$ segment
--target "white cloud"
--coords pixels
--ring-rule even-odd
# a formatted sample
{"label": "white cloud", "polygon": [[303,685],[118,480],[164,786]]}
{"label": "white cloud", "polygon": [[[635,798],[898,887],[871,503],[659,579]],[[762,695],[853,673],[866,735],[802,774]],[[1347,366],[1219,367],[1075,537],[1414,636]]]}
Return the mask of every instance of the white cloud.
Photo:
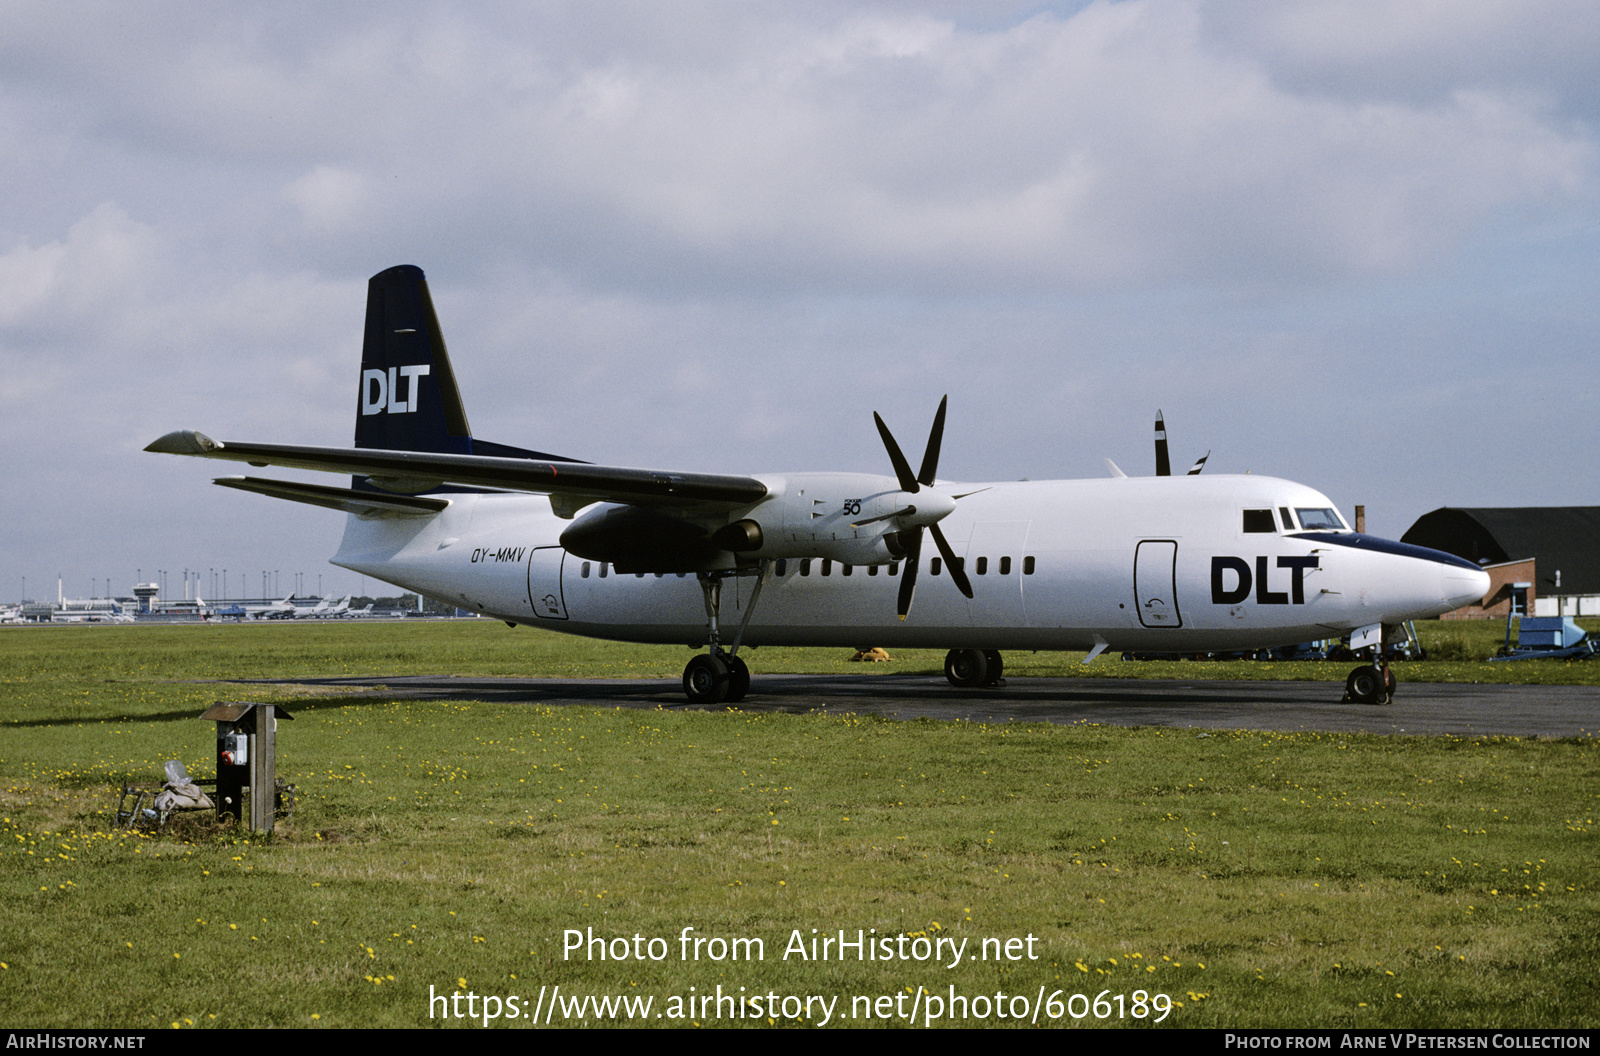
{"label": "white cloud", "polygon": [[[412,6],[400,10],[336,6],[298,31],[268,16],[222,16],[197,29],[183,9],[163,9],[116,48],[109,27],[80,26],[81,40],[50,20],[16,44],[88,53],[95,74],[67,91],[116,123],[87,122],[121,150],[135,137],[213,159],[189,201],[225,214],[287,252],[364,259],[399,239],[438,260],[469,242],[488,260],[557,257],[582,281],[645,290],[793,284],[840,289],[1076,290],[1126,282],[1297,283],[1404,268],[1458,244],[1500,209],[1556,203],[1593,187],[1593,131],[1557,117],[1548,92],[1534,92],[1543,44],[1589,37],[1598,19],[1556,2],[1519,21],[1520,4],[1331,5],[1309,1],[1256,8],[1253,21],[1197,0],[1128,0],[984,27],[894,6],[853,11],[710,5],[600,7],[581,17],[566,7]],[[1314,71],[1366,65],[1379,72],[1364,85],[1325,84]],[[1401,75],[1429,86],[1422,94],[1386,87]],[[1487,50],[1496,58],[1468,68],[1459,57]],[[50,84],[37,59],[29,76]],[[1563,38],[1548,23],[1576,23]]]}
{"label": "white cloud", "polygon": [[1530,91],[1568,109],[1588,110],[1591,120],[1596,88],[1592,74],[1593,56],[1600,45],[1600,11],[1585,0],[1410,0],[1401,4],[1382,0],[1235,0],[1204,5],[1204,19],[1220,45],[1246,52],[1291,88],[1357,97],[1426,100],[1465,88],[1492,87],[1500,91]]}
{"label": "white cloud", "polygon": [[[390,130],[364,165],[377,201],[371,223],[388,228],[428,206],[455,214],[450,236],[473,231],[497,253],[503,240],[572,245],[612,282],[674,285],[667,262],[676,261],[686,283],[802,282],[973,290],[1016,285],[1065,290],[1111,282],[1298,280],[1403,267],[1458,243],[1498,208],[1568,195],[1593,181],[1593,142],[1586,132],[1555,121],[1526,94],[1449,87],[1424,102],[1298,93],[1274,81],[1270,67],[1249,54],[1215,46],[1192,3],[1094,4],[1066,20],[1044,16],[998,31],[975,33],[926,17],[888,13],[814,25],[786,24],[751,50],[676,63],[651,52],[568,69],[536,45],[527,65],[549,75],[526,78],[513,93],[477,95],[477,121],[454,124],[442,115],[497,77],[428,69],[436,81],[363,96],[384,108],[415,93],[433,101],[407,114],[432,127],[400,130],[385,113],[362,113],[361,123]],[[530,44],[470,37],[479,71],[504,70]],[[423,40],[389,40],[393,67],[405,50],[431,51]]]}
{"label": "white cloud", "polygon": [[140,301],[149,272],[161,253],[159,240],[148,226],[133,221],[120,206],[106,201],[71,226],[65,238],[35,246],[22,242],[0,256],[0,333],[16,336],[44,328],[60,327],[77,334],[115,328],[130,304]]}
{"label": "white cloud", "polygon": [[362,174],[336,166],[319,165],[284,189],[283,196],[298,209],[306,228],[319,235],[336,235],[350,231],[366,218],[365,211],[373,193],[368,180]]}

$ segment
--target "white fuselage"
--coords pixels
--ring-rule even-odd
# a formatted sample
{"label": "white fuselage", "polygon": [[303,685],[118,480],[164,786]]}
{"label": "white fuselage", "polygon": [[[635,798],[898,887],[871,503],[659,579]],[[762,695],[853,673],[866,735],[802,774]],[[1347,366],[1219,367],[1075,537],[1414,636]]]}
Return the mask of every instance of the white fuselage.
{"label": "white fuselage", "polygon": [[[1482,571],[1423,556],[1309,539],[1287,511],[1332,509],[1330,500],[1302,484],[1256,476],[1195,476],[945,485],[941,489],[963,495],[940,524],[975,590],[969,601],[944,572],[933,572],[934,548],[923,547],[913,606],[906,620],[896,618],[897,577],[888,563],[869,565],[787,555],[816,551],[768,537],[769,575],[742,639],[743,644],[1078,650],[1104,645],[1121,650],[1192,651],[1259,647],[1332,637],[1360,627],[1437,615],[1483,596],[1488,580]],[[693,574],[629,574],[565,553],[557,539],[570,522],[552,514],[550,500],[530,494],[458,493],[445,510],[430,516],[351,516],[334,563],[486,616],[580,635],[631,641],[703,645],[708,628],[702,590]],[[755,577],[730,578],[722,589],[721,616],[725,642],[744,617]],[[817,474],[760,477],[776,495],[853,479]],[[816,507],[830,511],[850,495],[826,495]],[[855,530],[845,517],[830,521],[841,537]]]}

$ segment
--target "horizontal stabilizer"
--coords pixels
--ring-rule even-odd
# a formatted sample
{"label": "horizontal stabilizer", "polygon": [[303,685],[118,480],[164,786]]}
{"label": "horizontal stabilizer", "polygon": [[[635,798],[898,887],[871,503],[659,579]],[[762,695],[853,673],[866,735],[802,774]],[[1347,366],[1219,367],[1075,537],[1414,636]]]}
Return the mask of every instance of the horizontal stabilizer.
{"label": "horizontal stabilizer", "polygon": [[449,505],[448,499],[422,496],[392,495],[377,492],[249,477],[225,477],[214,480],[217,485],[361,515],[379,514],[421,516],[438,512]]}

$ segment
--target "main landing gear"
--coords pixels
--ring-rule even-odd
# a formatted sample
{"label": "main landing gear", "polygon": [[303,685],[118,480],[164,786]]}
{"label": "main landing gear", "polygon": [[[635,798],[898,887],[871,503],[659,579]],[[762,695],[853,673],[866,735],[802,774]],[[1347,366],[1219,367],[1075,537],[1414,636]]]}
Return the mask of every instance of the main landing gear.
{"label": "main landing gear", "polygon": [[720,598],[723,578],[741,574],[737,571],[722,571],[696,574],[703,592],[708,621],[707,652],[695,656],[687,663],[682,679],[685,695],[692,704],[736,703],[744,699],[750,687],[750,672],[744,660],[737,655],[741,640],[767,577],[770,562],[763,560],[756,573],[756,581],[731,647],[723,649],[720,639]]}
{"label": "main landing gear", "polygon": [[1003,658],[998,650],[953,649],[948,652],[945,662],[945,675],[952,685],[961,688],[1003,685]]}
{"label": "main landing gear", "polygon": [[750,687],[750,672],[743,659],[732,653],[714,647],[713,651],[695,656],[688,663],[683,675],[683,685],[685,693],[691,703],[735,703],[743,699]]}

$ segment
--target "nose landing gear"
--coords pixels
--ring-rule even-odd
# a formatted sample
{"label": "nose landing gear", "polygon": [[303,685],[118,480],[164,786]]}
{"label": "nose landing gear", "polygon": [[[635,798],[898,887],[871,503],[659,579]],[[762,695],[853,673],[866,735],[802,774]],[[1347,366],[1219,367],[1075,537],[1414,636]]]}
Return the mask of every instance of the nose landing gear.
{"label": "nose landing gear", "polygon": [[[1374,705],[1386,705],[1392,702],[1397,680],[1389,665],[1390,642],[1405,639],[1415,644],[1413,632],[1404,625],[1384,623],[1359,628],[1352,632],[1350,640],[1352,648],[1372,648],[1373,656],[1371,663],[1356,668],[1347,676],[1346,691],[1343,701]],[[1420,646],[1413,652],[1405,655],[1420,653]]]}
{"label": "nose landing gear", "polygon": [[1369,705],[1385,705],[1391,703],[1397,680],[1386,664],[1376,663],[1355,668],[1347,678],[1345,700]]}

